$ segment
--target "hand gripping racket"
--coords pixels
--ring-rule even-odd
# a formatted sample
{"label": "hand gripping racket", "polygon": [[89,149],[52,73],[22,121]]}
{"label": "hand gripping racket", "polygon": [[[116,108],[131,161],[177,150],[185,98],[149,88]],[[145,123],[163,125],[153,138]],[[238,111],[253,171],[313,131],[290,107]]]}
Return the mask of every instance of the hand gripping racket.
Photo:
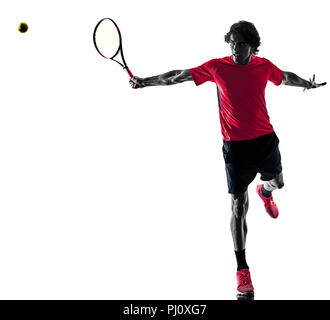
{"label": "hand gripping racket", "polygon": [[[96,26],[94,30],[93,38],[95,47],[99,54],[103,57],[107,59],[111,59],[121,65],[128,74],[130,78],[133,78],[133,75],[127,65],[124,58],[122,44],[122,39],[120,31],[117,25],[112,19],[108,18],[103,18],[105,19],[100,20]],[[121,57],[121,62],[113,58],[117,57]]]}

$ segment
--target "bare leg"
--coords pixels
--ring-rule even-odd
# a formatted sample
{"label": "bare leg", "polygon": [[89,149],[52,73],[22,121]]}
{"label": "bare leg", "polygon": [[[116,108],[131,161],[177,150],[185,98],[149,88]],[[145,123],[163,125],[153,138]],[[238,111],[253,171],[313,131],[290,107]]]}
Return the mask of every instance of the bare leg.
{"label": "bare leg", "polygon": [[271,180],[267,181],[264,183],[264,187],[267,191],[271,192],[275,190],[276,189],[281,189],[284,185],[283,175],[282,172],[281,173],[276,176],[276,177]]}
{"label": "bare leg", "polygon": [[247,229],[246,216],[248,209],[249,202],[248,199],[248,192],[246,191],[245,193],[237,194],[232,194],[232,213],[230,225],[231,225],[231,229],[234,245],[235,251],[244,250],[246,241]]}

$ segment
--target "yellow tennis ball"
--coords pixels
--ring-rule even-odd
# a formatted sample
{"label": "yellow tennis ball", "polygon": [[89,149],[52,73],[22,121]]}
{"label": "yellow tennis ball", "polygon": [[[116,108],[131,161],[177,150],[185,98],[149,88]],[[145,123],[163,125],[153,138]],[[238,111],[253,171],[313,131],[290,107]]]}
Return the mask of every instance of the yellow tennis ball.
{"label": "yellow tennis ball", "polygon": [[24,33],[28,30],[28,26],[27,23],[23,22],[21,22],[18,27],[18,31],[22,33]]}

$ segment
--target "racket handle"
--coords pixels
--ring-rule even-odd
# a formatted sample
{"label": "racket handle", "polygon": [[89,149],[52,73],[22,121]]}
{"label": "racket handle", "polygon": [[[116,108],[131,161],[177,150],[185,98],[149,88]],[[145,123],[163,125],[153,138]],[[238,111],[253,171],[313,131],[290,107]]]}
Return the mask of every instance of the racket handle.
{"label": "racket handle", "polygon": [[128,67],[126,67],[128,66],[124,67],[124,71],[125,69],[131,79],[132,78],[134,77],[132,73]]}

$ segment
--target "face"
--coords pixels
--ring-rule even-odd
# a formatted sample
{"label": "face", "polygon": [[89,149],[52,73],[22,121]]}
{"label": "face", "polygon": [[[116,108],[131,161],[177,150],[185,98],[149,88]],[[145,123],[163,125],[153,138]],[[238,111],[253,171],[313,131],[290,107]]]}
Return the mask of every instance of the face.
{"label": "face", "polygon": [[233,60],[236,64],[245,65],[249,63],[252,55],[252,48],[246,41],[245,43],[244,37],[237,33],[232,33],[230,36],[230,47],[232,52],[232,56]]}

